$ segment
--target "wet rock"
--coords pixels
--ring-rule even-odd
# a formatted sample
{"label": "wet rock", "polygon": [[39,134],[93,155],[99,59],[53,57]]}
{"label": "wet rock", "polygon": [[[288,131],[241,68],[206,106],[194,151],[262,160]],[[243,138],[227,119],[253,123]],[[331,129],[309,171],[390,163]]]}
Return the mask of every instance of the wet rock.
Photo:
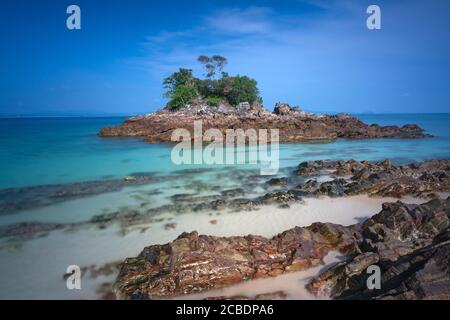
{"label": "wet rock", "polygon": [[346,180],[342,179],[336,179],[331,181],[322,183],[315,193],[319,195],[327,195],[333,197],[341,196],[345,195],[345,191]]}
{"label": "wet rock", "polygon": [[267,184],[271,186],[286,186],[288,181],[287,182],[287,178],[283,177],[284,178],[273,178],[267,181]]}
{"label": "wet rock", "polygon": [[296,196],[297,195],[290,191],[279,191],[281,192],[276,192],[268,193],[263,196],[261,201],[265,204],[272,204],[274,203],[283,204],[295,201],[300,199],[300,198]]}
{"label": "wet rock", "polygon": [[35,186],[31,187],[13,188],[0,190],[0,215],[6,214],[10,214],[25,210],[52,205],[58,203],[70,200],[87,197],[110,192],[119,191],[128,186],[133,185],[141,185],[159,182],[165,180],[177,179],[177,176],[157,177],[149,175],[143,176],[134,176],[134,180],[125,181],[124,179],[115,179],[92,181],[64,184]]}
{"label": "wet rock", "polygon": [[348,230],[341,226],[329,224],[317,224],[308,228],[295,228],[282,233],[270,239],[251,235],[244,237],[216,237],[199,235],[195,232],[181,234],[177,239],[167,245],[155,245],[147,247],[135,258],[126,259],[114,286],[117,297],[123,299],[140,299],[165,297],[193,293],[237,283],[250,279],[274,276],[287,272],[299,270],[322,263],[323,257],[331,250],[352,251],[356,244],[356,240]]}
{"label": "wet rock", "polygon": [[378,162],[370,163],[366,161],[359,162],[354,160],[342,161],[316,161],[304,162],[300,164],[295,172],[296,175],[305,176],[313,176],[327,174],[331,174],[343,177],[324,182],[318,185],[313,180],[309,180],[305,183],[297,186],[296,189],[307,193],[319,195],[338,196],[362,194],[368,194],[373,196],[388,197],[402,197],[406,195],[412,195],[418,197],[435,197],[435,192],[450,192],[450,178],[449,162],[445,160],[436,161],[436,160],[402,166],[397,166],[388,160]]}
{"label": "wet rock", "polygon": [[238,198],[239,199],[234,199],[229,202],[228,207],[236,211],[251,211],[259,208],[261,204],[257,201],[252,200],[248,199],[244,199]]}
{"label": "wet rock", "polygon": [[4,250],[13,251],[21,247],[25,241],[47,236],[50,232],[65,229],[68,225],[64,224],[52,223],[30,222],[24,222],[9,225],[1,226],[0,229],[0,239],[2,239],[2,243],[0,245],[0,250]]}
{"label": "wet rock", "polygon": [[318,183],[316,180],[310,179],[311,180],[307,180],[306,183],[297,185],[296,187],[296,191],[297,190],[304,193],[305,194],[313,194],[317,189],[319,184]]}
{"label": "wet rock", "polygon": [[319,160],[315,161],[309,161],[300,163],[297,167],[297,170],[294,172],[298,175],[305,176],[315,175],[323,173],[327,171],[329,171],[335,168],[337,163],[334,161],[322,160]]}
{"label": "wet rock", "polygon": [[240,188],[235,188],[237,189],[232,189],[221,191],[221,195],[225,197],[233,198],[234,197],[239,197],[243,196],[245,192],[244,189]]}

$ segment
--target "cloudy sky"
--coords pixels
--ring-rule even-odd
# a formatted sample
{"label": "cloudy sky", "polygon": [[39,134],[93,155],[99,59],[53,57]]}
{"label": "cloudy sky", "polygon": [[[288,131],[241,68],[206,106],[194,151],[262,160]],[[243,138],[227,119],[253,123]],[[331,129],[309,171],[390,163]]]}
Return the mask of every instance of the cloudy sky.
{"label": "cloudy sky", "polygon": [[[233,0],[185,1],[114,0],[108,1],[82,0],[62,1],[3,0],[0,13],[1,42],[0,115],[79,115],[130,114],[148,112],[164,106],[162,79],[181,67],[193,69],[197,76],[204,74],[196,59],[200,55],[220,54],[228,58],[227,73],[251,76],[257,80],[266,107],[271,110],[277,101],[286,102],[313,111],[366,113],[421,112],[450,112],[450,0],[392,0],[388,1],[326,0],[237,1]],[[81,30],[67,30],[66,25],[66,7],[75,3],[81,7]],[[372,3],[381,7],[382,30],[368,30],[366,26],[367,8]]]}

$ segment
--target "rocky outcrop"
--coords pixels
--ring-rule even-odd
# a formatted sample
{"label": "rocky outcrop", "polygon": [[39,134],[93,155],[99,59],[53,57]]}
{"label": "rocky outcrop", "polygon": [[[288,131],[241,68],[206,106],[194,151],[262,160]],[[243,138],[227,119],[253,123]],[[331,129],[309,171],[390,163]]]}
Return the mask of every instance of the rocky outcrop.
{"label": "rocky outcrop", "polygon": [[202,120],[203,132],[211,128],[219,129],[225,138],[227,129],[267,129],[279,129],[279,142],[291,142],[313,140],[331,140],[339,138],[350,138],[354,139],[371,138],[416,138],[429,137],[430,135],[424,134],[422,129],[416,125],[408,124],[402,127],[392,126],[380,126],[375,124],[369,125],[362,122],[354,116],[342,114],[338,115],[317,115],[305,112],[297,108],[292,108],[287,104],[277,104],[273,114],[259,106],[240,107],[231,112],[228,108],[226,112],[221,112],[219,107],[215,109],[187,110],[175,111],[162,110],[143,116],[134,117],[127,120],[122,124],[116,127],[105,127],[98,134],[104,137],[122,137],[127,136],[142,137],[149,142],[173,142],[171,138],[173,130],[180,128],[188,129],[193,138],[193,125],[195,120]]}
{"label": "rocky outcrop", "polygon": [[[385,204],[381,212],[365,222],[360,227],[361,239],[359,243],[359,248],[362,253],[353,256],[348,260],[338,264],[314,278],[308,286],[309,290],[318,295],[324,295],[342,299],[450,299],[450,197],[446,200],[434,200],[422,205],[406,205],[400,202]],[[368,289],[367,280],[370,275],[366,271],[370,265],[378,265],[381,270],[381,284],[379,289]]]}
{"label": "rocky outcrop", "polygon": [[[184,233],[171,243],[146,247],[137,257],[125,259],[114,287],[117,297],[123,299],[153,299],[193,293],[234,284],[251,279],[275,276],[288,272],[303,270],[320,264],[327,253],[335,249],[348,257],[346,261],[336,264],[313,279],[307,288],[316,295],[343,298],[421,299],[432,298],[450,299],[450,274],[449,270],[450,238],[450,197],[446,200],[433,200],[423,205],[408,205],[400,202],[384,204],[381,212],[363,223],[346,227],[327,223],[316,223],[306,228],[296,227],[269,239],[252,235],[244,237],[215,237],[199,235],[195,232]],[[366,285],[368,267],[376,264],[382,268],[381,290],[370,291]]]}
{"label": "rocky outcrop", "polygon": [[326,161],[321,160],[317,161],[305,162],[299,164],[295,172],[298,176],[309,177],[327,174],[337,177],[332,180],[320,183],[312,179],[297,186],[297,190],[307,194],[338,196],[365,194],[376,196],[402,197],[406,195],[411,195],[419,197],[432,196],[437,192],[446,192],[450,191],[450,164],[448,160],[435,160],[405,165],[395,165],[391,161],[387,160],[371,163],[367,161],[357,161],[353,160],[343,161]]}
{"label": "rocky outcrop", "polygon": [[216,237],[200,235],[196,232],[184,233],[171,243],[164,245],[155,245],[147,247],[135,258],[127,258],[122,266],[120,273],[114,286],[117,297],[123,299],[153,299],[198,292],[241,282],[246,280],[274,276],[287,272],[302,270],[320,264],[325,255],[331,250],[339,250],[344,253],[348,254],[356,252],[357,248],[356,241],[350,229],[338,225],[317,223],[307,228],[297,227],[269,239],[263,237],[250,235],[245,237]]}

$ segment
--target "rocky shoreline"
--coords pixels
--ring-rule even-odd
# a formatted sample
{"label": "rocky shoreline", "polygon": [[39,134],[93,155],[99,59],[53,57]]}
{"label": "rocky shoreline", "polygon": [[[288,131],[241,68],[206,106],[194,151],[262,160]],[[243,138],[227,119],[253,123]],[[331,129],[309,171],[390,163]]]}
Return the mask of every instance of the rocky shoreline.
{"label": "rocky shoreline", "polygon": [[[431,298],[448,298],[448,245],[450,174],[450,161],[436,160],[399,165],[387,160],[374,162],[350,160],[320,160],[300,163],[297,167],[284,168],[277,177],[269,179],[250,170],[212,170],[206,172],[216,181],[223,181],[227,178],[242,182],[237,186],[224,187],[195,180],[197,171],[185,171],[171,177],[195,193],[180,189],[179,193],[168,193],[165,204],[153,206],[149,193],[154,194],[152,183],[156,186],[167,177],[141,173],[118,180],[98,181],[94,183],[47,186],[5,192],[21,195],[12,202],[4,203],[5,213],[19,212],[30,199],[43,206],[47,203],[56,203],[119,190],[125,187],[148,185],[144,190],[132,190],[138,200],[135,206],[121,208],[99,214],[84,221],[64,223],[27,222],[1,226],[0,230],[1,250],[17,250],[25,241],[46,236],[54,231],[71,232],[87,228],[102,229],[117,226],[120,237],[134,231],[144,233],[155,225],[164,233],[179,230],[177,216],[187,213],[204,215],[211,225],[218,224],[229,214],[263,213],[268,208],[280,208],[279,214],[300,208],[307,199],[324,197],[341,198],[363,195],[385,199],[412,197],[428,203],[414,205],[401,202],[385,204],[379,214],[365,221],[357,219],[357,224],[344,226],[330,223],[314,223],[306,228],[313,220],[271,238],[254,235],[229,237],[202,236],[196,232],[184,233],[172,242],[145,248],[139,256],[117,264],[121,271],[114,287],[116,297],[130,299],[169,298],[190,293],[203,292],[253,279],[266,278],[321,266],[325,257],[331,252],[338,251],[346,256],[346,260],[323,272],[311,281],[307,288],[315,295],[336,298],[414,299]],[[363,286],[367,275],[364,271],[369,263],[379,265],[383,275],[382,283],[383,291],[366,291]],[[265,292],[265,294],[239,298],[285,298],[287,294],[280,292]],[[107,298],[112,298],[111,284],[106,283],[99,289]],[[367,212],[363,209],[360,217],[369,217],[377,211]],[[298,224],[290,224],[276,232],[287,229]],[[173,233],[166,241],[175,238],[177,233]],[[205,190],[208,194],[197,195]]]}
{"label": "rocky shoreline", "polygon": [[[436,199],[421,205],[408,205],[401,202],[384,204],[382,211],[363,223],[345,227],[328,223],[316,223],[306,228],[296,227],[269,239],[253,235],[242,237],[216,237],[200,235],[196,232],[184,233],[171,243],[146,247],[137,257],[126,259],[122,265],[119,275],[114,285],[114,291],[118,299],[158,299],[199,292],[214,288],[218,288],[254,279],[277,276],[285,273],[303,270],[321,264],[326,254],[334,249],[347,256],[347,260],[322,272],[310,282],[307,288],[316,295],[324,297],[362,299],[366,298],[383,299],[450,299],[450,275],[449,270],[450,248],[450,197],[445,200]],[[375,264],[382,269],[381,289],[372,291],[366,288],[366,268]]]}
{"label": "rocky shoreline", "polygon": [[[377,197],[410,195],[433,199],[422,205],[411,205],[400,202],[384,204],[381,212],[364,222],[349,226],[326,223],[315,223],[306,228],[296,227],[269,239],[254,235],[243,237],[214,237],[200,235],[196,232],[184,233],[171,243],[146,247],[137,257],[126,259],[114,287],[117,297],[121,299],[158,299],[193,293],[226,286],[258,278],[271,277],[320,265],[329,251],[338,251],[347,256],[347,260],[323,272],[307,286],[314,295],[336,298],[414,299],[434,298],[450,299],[450,275],[448,271],[450,254],[450,198],[440,199],[438,192],[450,192],[450,166],[447,160],[434,161],[398,166],[387,160],[373,163],[350,160],[346,161],[315,161],[301,163],[291,177],[273,178],[266,184],[283,189],[269,193],[252,203],[277,203],[285,207],[304,196],[323,195],[338,197],[364,193]],[[378,264],[382,270],[382,290],[370,291],[365,288],[367,266]],[[307,181],[291,188],[296,176],[310,177]],[[319,183],[316,178],[322,174],[335,176],[327,181]]]}
{"label": "rocky shoreline", "polygon": [[148,142],[172,142],[171,137],[173,130],[180,128],[188,129],[193,137],[193,127],[194,121],[202,121],[203,131],[213,128],[220,130],[225,137],[226,129],[267,129],[279,129],[279,142],[294,142],[320,140],[334,140],[339,138],[356,139],[387,138],[417,138],[432,137],[428,134],[425,134],[423,129],[414,124],[407,124],[401,127],[395,126],[380,126],[376,124],[367,124],[355,117],[347,114],[329,115],[318,115],[302,111],[300,109],[291,107],[287,104],[277,104],[273,113],[256,104],[251,106],[247,105],[237,108],[227,108],[220,106],[216,108],[206,107],[189,109],[188,108],[177,111],[172,111],[165,109],[149,114],[128,119],[121,125],[114,127],[104,127],[98,134],[102,137],[141,137]]}

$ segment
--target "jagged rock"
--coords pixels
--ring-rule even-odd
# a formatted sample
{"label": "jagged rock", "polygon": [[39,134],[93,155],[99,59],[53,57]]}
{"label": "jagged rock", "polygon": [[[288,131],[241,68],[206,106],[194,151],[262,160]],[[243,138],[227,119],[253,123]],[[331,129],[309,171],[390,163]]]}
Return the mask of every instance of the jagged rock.
{"label": "jagged rock", "polygon": [[335,168],[338,162],[332,161],[316,160],[318,161],[309,161],[300,163],[297,167],[297,170],[294,172],[298,175],[305,176],[315,175],[323,173],[331,170]]}
{"label": "jagged rock", "polygon": [[292,202],[300,199],[297,195],[290,191],[279,191],[281,192],[266,193],[262,198],[262,202],[266,204],[276,203],[280,203],[280,204]]}
{"label": "jagged rock", "polygon": [[318,183],[316,180],[310,179],[311,180],[307,180],[306,183],[297,185],[296,187],[296,191],[297,190],[304,193],[305,194],[311,194],[316,190],[317,190]]}
{"label": "jagged rock", "polygon": [[251,235],[244,237],[216,237],[200,235],[196,232],[184,233],[171,243],[163,245],[154,245],[147,247],[135,258],[126,259],[114,286],[117,297],[123,299],[141,299],[165,297],[198,292],[209,289],[221,287],[251,279],[278,275],[284,273],[303,269],[320,264],[324,256],[331,250],[340,250],[345,253],[353,253],[357,246],[351,230],[338,225],[317,223],[307,228],[298,227],[284,232],[270,239]]}
{"label": "jagged rock", "polygon": [[[364,239],[360,242],[359,249],[364,252],[338,264],[323,272],[308,284],[308,288],[313,294],[343,299],[450,299],[450,197],[445,200],[433,200],[423,205],[407,205],[400,202],[384,204],[381,212],[365,222],[361,226],[361,235]],[[371,265],[378,265],[381,269],[381,288],[369,290],[366,283],[369,276],[365,270]]]}
{"label": "jagged rock", "polygon": [[[328,223],[315,223],[305,228],[295,227],[270,239],[252,235],[244,237],[215,237],[199,235],[195,232],[184,233],[171,243],[146,247],[137,258],[126,258],[113,289],[119,299],[142,299],[166,297],[192,293],[225,286],[256,278],[276,276],[288,272],[302,270],[321,264],[325,254],[335,249],[348,257],[345,261],[338,263],[316,276],[306,287],[314,294],[336,298],[377,299],[450,299],[450,274],[449,269],[450,247],[450,197],[445,200],[433,200],[421,205],[410,205],[399,202],[384,204],[381,212],[361,224],[346,227]],[[367,290],[367,267],[377,264],[382,269],[381,290]]]}
{"label": "jagged rock", "polygon": [[275,105],[274,112],[275,114],[280,115],[288,115],[291,111],[291,107],[288,105],[290,104],[282,103],[278,103]]}
{"label": "jagged rock", "polygon": [[398,166],[387,160],[371,163],[364,161],[359,162],[354,160],[342,161],[330,161],[318,160],[320,161],[301,162],[297,168],[294,174],[305,177],[326,174],[330,174],[346,178],[338,178],[318,184],[309,179],[305,184],[296,186],[296,190],[312,193],[317,195],[340,196],[346,195],[367,194],[375,196],[392,197],[401,197],[409,194],[417,197],[424,196],[434,197],[435,192],[446,192],[450,191],[450,166],[447,160],[436,160],[413,164]]}
{"label": "jagged rock", "polygon": [[321,195],[327,195],[333,197],[341,196],[345,195],[345,187],[346,181],[343,179],[338,179],[334,180],[322,183],[315,193]]}

